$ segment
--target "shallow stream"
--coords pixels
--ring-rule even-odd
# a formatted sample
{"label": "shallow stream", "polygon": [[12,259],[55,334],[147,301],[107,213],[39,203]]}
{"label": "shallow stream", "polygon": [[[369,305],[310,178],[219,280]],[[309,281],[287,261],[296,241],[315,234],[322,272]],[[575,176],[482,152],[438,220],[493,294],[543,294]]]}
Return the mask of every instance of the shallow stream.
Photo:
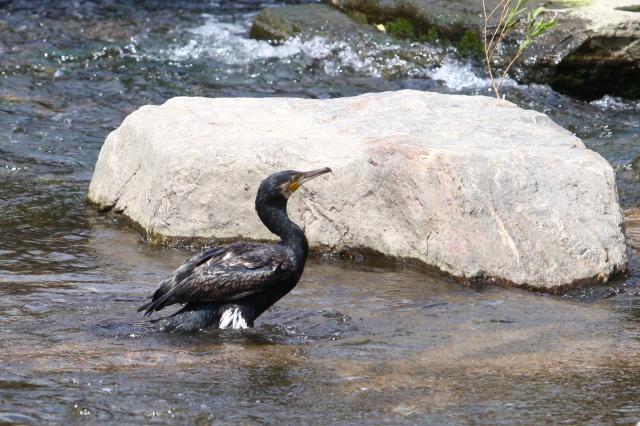
{"label": "shallow stream", "polygon": [[[0,0],[0,354],[0,423],[208,424],[218,422],[252,424],[314,423],[545,424],[634,424],[640,420],[640,266],[633,250],[630,276],[601,287],[575,291],[563,297],[496,288],[472,289],[404,267],[313,259],[298,287],[258,321],[256,329],[245,332],[211,332],[189,335],[163,334],[134,311],[159,281],[189,255],[186,249],[152,247],[127,227],[84,206],[84,197],[96,158],[106,135],[129,113],[145,103],[161,103],[173,96],[294,96],[324,98],[406,88],[465,94],[490,94],[482,70],[432,46],[399,41],[385,44],[364,40],[350,41],[341,35],[294,39],[277,46],[247,38],[250,22],[261,7],[272,2],[114,1],[57,2]],[[618,172],[618,186],[632,248],[640,247],[640,190],[637,171],[629,166],[640,153],[640,102],[608,97],[589,103],[562,96],[543,85],[521,86],[509,81],[505,96],[523,107],[544,111],[610,161]]]}

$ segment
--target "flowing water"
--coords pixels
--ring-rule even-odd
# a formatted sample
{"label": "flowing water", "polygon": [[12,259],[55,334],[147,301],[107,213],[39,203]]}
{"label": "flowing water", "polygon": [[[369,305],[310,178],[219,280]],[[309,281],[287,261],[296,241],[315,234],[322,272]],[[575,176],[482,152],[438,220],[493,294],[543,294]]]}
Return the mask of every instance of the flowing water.
{"label": "flowing water", "polygon": [[[155,284],[188,256],[188,250],[149,246],[131,229],[84,206],[84,196],[102,141],[128,114],[143,104],[160,103],[173,96],[294,96],[324,98],[406,88],[468,94],[488,94],[488,83],[480,68],[456,59],[454,52],[415,43],[354,40],[334,35],[292,39],[278,46],[247,38],[250,21],[266,2],[118,1],[49,2],[1,0],[0,5],[0,363],[0,424],[82,423],[153,424],[414,423],[447,424],[581,423],[634,424],[640,420],[640,272],[635,251],[631,251],[631,275],[606,286],[579,291],[560,297],[497,288],[473,289],[399,266],[312,259],[299,286],[259,320],[254,331],[214,331],[186,335],[161,333],[134,311]],[[589,103],[570,99],[542,85],[522,86],[508,82],[506,97],[522,106],[542,111],[583,139],[587,145],[608,159],[618,172],[618,186],[632,248],[640,246],[640,191],[632,160],[640,154],[640,102],[608,97]]]}

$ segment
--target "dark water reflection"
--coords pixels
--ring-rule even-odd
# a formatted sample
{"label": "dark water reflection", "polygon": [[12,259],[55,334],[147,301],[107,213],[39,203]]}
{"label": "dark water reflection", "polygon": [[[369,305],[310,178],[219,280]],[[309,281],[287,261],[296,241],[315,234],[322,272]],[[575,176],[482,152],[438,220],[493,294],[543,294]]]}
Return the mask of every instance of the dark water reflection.
{"label": "dark water reflection", "polygon": [[[380,46],[366,40],[356,48],[330,36],[289,42],[277,47],[246,39],[250,19],[265,2],[126,1],[45,2],[0,0],[0,359],[0,423],[219,423],[382,423],[479,424],[634,423],[640,420],[639,387],[640,315],[640,266],[633,250],[630,277],[608,286],[577,291],[562,298],[501,289],[475,290],[399,267],[312,261],[299,287],[259,321],[255,331],[164,335],[134,312],[146,294],[190,253],[148,245],[134,231],[84,206],[84,195],[103,139],[130,112],[145,103],[160,103],[172,96],[297,96],[322,98],[391,89],[412,88],[458,93],[485,93],[487,87],[480,70],[450,58],[448,53],[426,45]],[[640,104],[608,97],[590,104],[569,99],[543,86],[510,86],[506,96],[523,106],[546,112],[616,166],[621,201],[626,210],[631,247],[640,247],[638,174],[627,167],[639,153]]]}

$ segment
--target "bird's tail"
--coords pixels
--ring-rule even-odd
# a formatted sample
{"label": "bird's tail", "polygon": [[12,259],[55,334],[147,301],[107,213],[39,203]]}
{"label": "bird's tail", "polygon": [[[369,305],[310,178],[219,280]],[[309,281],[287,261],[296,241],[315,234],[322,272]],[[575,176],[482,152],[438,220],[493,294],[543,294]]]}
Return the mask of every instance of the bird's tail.
{"label": "bird's tail", "polygon": [[154,294],[152,300],[138,308],[137,312],[145,311],[144,317],[149,316],[152,312],[161,310],[163,308],[168,305],[168,299],[172,296],[173,292],[169,292],[162,295]]}
{"label": "bird's tail", "polygon": [[141,306],[137,309],[137,313],[138,312],[146,311],[143,316],[145,317],[151,314],[155,309],[155,305],[156,301],[153,300]]}

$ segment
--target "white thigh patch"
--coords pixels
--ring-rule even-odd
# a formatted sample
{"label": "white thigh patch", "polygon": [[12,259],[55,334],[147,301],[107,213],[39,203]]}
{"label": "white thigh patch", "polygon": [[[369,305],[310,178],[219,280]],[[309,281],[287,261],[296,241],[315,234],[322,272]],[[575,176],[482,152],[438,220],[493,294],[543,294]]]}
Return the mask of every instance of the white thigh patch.
{"label": "white thigh patch", "polygon": [[241,312],[238,308],[231,308],[224,311],[220,319],[219,328],[222,329],[232,328],[233,329],[247,329],[248,325]]}

